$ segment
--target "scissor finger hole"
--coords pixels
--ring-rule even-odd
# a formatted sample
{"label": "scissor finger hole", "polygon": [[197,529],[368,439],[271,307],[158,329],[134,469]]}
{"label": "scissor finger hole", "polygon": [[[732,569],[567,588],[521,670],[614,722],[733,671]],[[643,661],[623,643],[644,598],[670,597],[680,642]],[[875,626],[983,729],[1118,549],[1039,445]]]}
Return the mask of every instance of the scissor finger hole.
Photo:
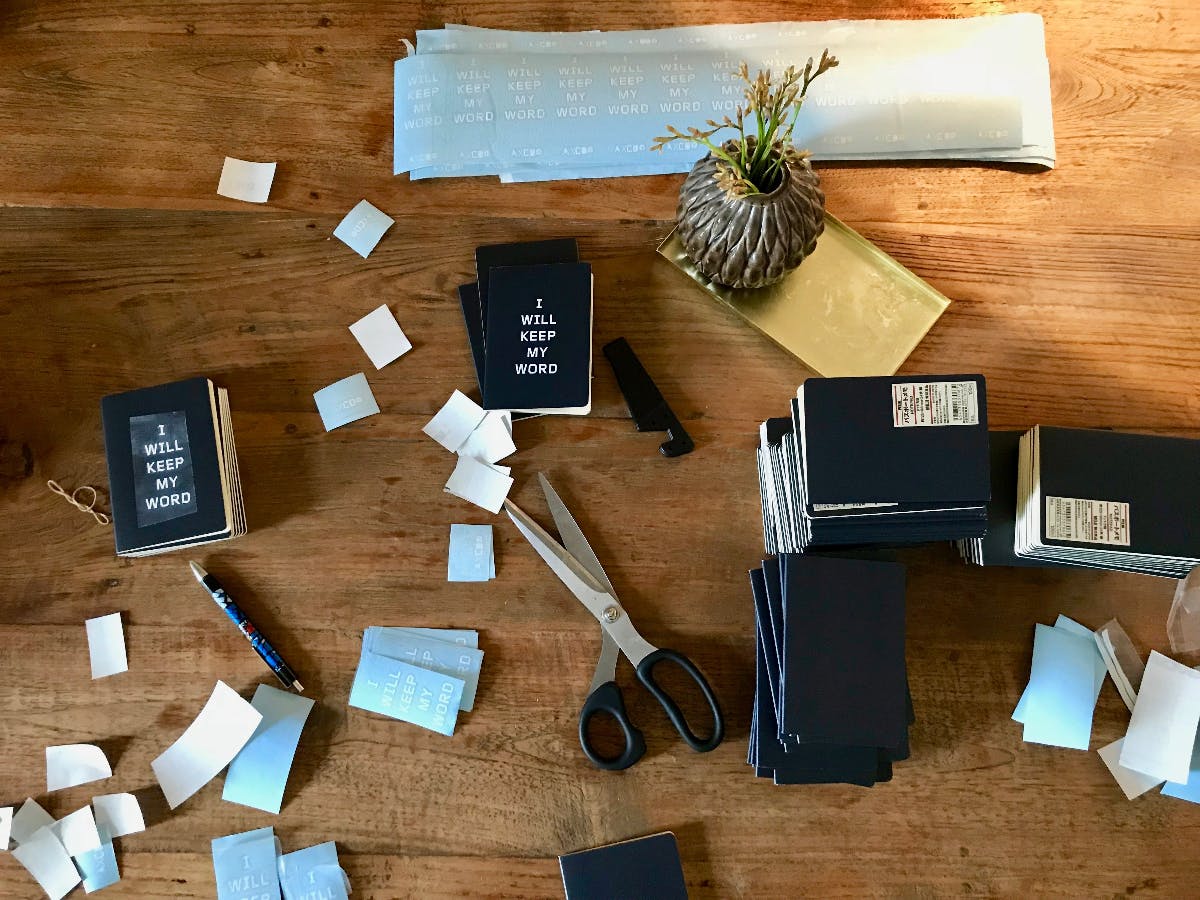
{"label": "scissor finger hole", "polygon": [[588,719],[585,725],[585,732],[588,745],[596,755],[607,760],[615,760],[624,754],[627,742],[625,734],[617,717],[606,710],[596,710]]}
{"label": "scissor finger hole", "polygon": [[712,733],[713,715],[709,705],[698,683],[676,662],[668,657],[655,664],[652,672],[654,680],[678,706],[688,726],[699,738],[706,738]]}

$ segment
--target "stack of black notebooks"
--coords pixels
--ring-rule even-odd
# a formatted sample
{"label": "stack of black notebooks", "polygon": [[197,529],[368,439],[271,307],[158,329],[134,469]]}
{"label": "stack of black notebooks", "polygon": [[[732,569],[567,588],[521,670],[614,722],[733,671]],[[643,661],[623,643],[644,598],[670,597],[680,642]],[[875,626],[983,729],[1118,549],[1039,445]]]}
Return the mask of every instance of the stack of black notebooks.
{"label": "stack of black notebooks", "polygon": [[809,379],[797,390],[790,421],[772,418],[762,425],[758,455],[763,504],[764,538],[768,552],[803,552],[812,547],[915,543],[981,537],[986,531],[990,482],[985,383],[982,375],[943,375],[824,378]]}
{"label": "stack of black notebooks", "polygon": [[144,556],[240,536],[247,531],[227,391],[203,377],[186,380],[103,397],[101,408],[116,548],[118,556]]}
{"label": "stack of black notebooks", "polygon": [[892,763],[909,757],[908,727],[914,721],[905,663],[905,571],[903,565],[882,559],[784,554],[750,573],[756,615],[757,645],[756,686],[748,760],[758,777],[772,778],[776,784],[844,783],[865,786],[892,779]]}
{"label": "stack of black notebooks", "polygon": [[513,411],[517,416],[544,414],[587,414],[591,407],[593,282],[590,264],[580,261],[576,239],[567,238],[483,246],[476,250],[477,282],[461,285],[458,291],[484,409]]}
{"label": "stack of black notebooks", "polygon": [[1036,426],[1019,439],[1014,547],[1018,557],[1092,568],[1110,569],[1182,579],[1200,563],[1200,440],[1095,430]]}

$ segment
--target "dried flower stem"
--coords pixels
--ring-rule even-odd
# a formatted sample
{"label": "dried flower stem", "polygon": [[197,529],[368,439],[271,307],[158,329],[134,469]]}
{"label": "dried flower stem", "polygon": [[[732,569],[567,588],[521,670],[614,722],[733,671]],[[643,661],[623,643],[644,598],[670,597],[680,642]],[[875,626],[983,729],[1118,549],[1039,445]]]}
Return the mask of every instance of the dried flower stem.
{"label": "dried flower stem", "polygon": [[[651,149],[661,151],[668,142],[683,140],[700,144],[720,160],[717,176],[730,195],[741,196],[769,192],[778,184],[785,159],[793,157],[792,135],[809,87],[816,78],[838,65],[838,60],[825,49],[815,66],[811,56],[801,71],[790,65],[777,82],[769,70],[759,71],[752,80],[743,61],[736,74],[746,85],[743,94],[745,102],[736,108],[736,121],[726,115],[721,123],[711,119],[706,122],[707,130],[689,127],[686,134],[668,124],[667,135],[655,138]],[[710,138],[726,128],[738,134],[727,142],[716,143]],[[747,135],[747,117],[753,114],[753,134]]]}

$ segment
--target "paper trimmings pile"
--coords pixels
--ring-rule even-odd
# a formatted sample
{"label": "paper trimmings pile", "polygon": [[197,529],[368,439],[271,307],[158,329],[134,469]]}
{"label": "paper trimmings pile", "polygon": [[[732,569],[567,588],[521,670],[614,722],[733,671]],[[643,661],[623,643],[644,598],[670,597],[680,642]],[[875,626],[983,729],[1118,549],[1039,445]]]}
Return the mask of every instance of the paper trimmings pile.
{"label": "paper trimmings pile", "polygon": [[1097,752],[1129,800],[1163,784],[1162,794],[1200,804],[1200,672],[1153,651],[1144,667],[1126,633],[1114,619],[1095,632],[1061,615],[1053,627],[1037,624],[1029,683],[1012,717],[1024,725],[1024,741],[1087,751],[1090,745],[1093,712],[1107,672],[1133,714],[1126,735]]}
{"label": "paper trimmings pile", "polygon": [[[31,797],[14,814],[11,808],[0,809],[0,850],[7,850],[10,838],[18,845],[12,853],[53,900],[63,897],[82,882],[88,894],[120,880],[112,839],[145,830],[144,820],[136,797],[128,792],[95,796],[90,804],[56,821]],[[102,750],[89,743],[46,747],[47,791],[55,791],[112,777],[111,767]]]}
{"label": "paper trimmings pile", "polygon": [[456,389],[445,405],[423,428],[423,432],[458,457],[457,465],[445,486],[445,491],[481,507],[495,514],[499,512],[513,484],[509,467],[495,464],[514,453],[517,448],[513,442],[511,414],[506,411],[487,411]]}
{"label": "paper trimmings pile", "polygon": [[453,735],[459,711],[472,711],[484,653],[478,649],[478,632],[472,630],[384,627],[372,626],[365,629],[361,656],[349,699],[350,706],[414,724],[447,736]]}

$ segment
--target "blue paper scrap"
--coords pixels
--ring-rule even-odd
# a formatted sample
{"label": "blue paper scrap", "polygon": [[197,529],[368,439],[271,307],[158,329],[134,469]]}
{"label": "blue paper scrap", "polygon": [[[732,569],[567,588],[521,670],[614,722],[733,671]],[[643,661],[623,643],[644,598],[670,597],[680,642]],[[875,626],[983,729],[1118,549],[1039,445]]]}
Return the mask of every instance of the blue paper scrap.
{"label": "blue paper scrap", "polygon": [[461,679],[420,668],[399,660],[371,652],[364,647],[349,699],[351,706],[412,723],[448,736],[453,734],[464,686]]}
{"label": "blue paper scrap", "polygon": [[116,883],[120,878],[111,835],[102,824],[98,829],[102,845],[98,849],[80,854],[73,858],[83,878],[84,892],[91,893]]}
{"label": "blue paper scrap", "polygon": [[462,680],[464,684],[459,708],[464,711],[472,711],[484,652],[427,636],[392,630],[378,630],[370,633],[364,633],[364,646],[367,651],[405,662],[415,666]]}
{"label": "blue paper scrap", "polygon": [[357,204],[344,218],[335,229],[332,234],[365,259],[377,245],[386,231],[395,223],[393,219],[364,199]]}
{"label": "blue paper scrap", "polygon": [[271,826],[211,840],[218,900],[281,900],[277,862],[279,846]]}
{"label": "blue paper scrap", "polygon": [[265,684],[259,684],[250,703],[263,717],[250,739],[230,765],[225,779],[222,799],[276,814],[280,811],[287,781],[304,724],[314,704],[312,699]]}
{"label": "blue paper scrap", "polygon": [[348,877],[340,866],[335,843],[330,841],[279,856],[278,868],[283,900],[347,900],[350,888]]}
{"label": "blue paper scrap", "polygon": [[1163,795],[1200,804],[1200,733],[1198,731],[1189,768],[1189,777],[1187,782],[1182,784],[1167,781],[1162,790]]}
{"label": "blue paper scrap", "polygon": [[1037,624],[1036,628],[1030,680],[1023,708],[1024,741],[1087,751],[1089,747],[1092,721],[1097,693],[1094,657],[1098,652],[1094,642],[1064,629]]}
{"label": "blue paper scrap", "polygon": [[[1096,650],[1093,664],[1094,674],[1094,691],[1097,701],[1107,674],[1107,667],[1095,641],[1094,632],[1070,618],[1060,614],[1055,623],[1054,628],[1059,629],[1083,638],[1092,643]],[[1012,716],[1014,720],[1021,723],[1025,723],[1025,710],[1029,695],[1029,687],[1027,686],[1018,703]]]}
{"label": "blue paper scrap", "polygon": [[493,549],[493,533],[491,524],[481,525],[451,524],[448,564],[448,582],[485,582],[495,577],[495,571]]}
{"label": "blue paper scrap", "polygon": [[344,425],[380,411],[364,373],[357,373],[315,392],[313,396],[327,432]]}

